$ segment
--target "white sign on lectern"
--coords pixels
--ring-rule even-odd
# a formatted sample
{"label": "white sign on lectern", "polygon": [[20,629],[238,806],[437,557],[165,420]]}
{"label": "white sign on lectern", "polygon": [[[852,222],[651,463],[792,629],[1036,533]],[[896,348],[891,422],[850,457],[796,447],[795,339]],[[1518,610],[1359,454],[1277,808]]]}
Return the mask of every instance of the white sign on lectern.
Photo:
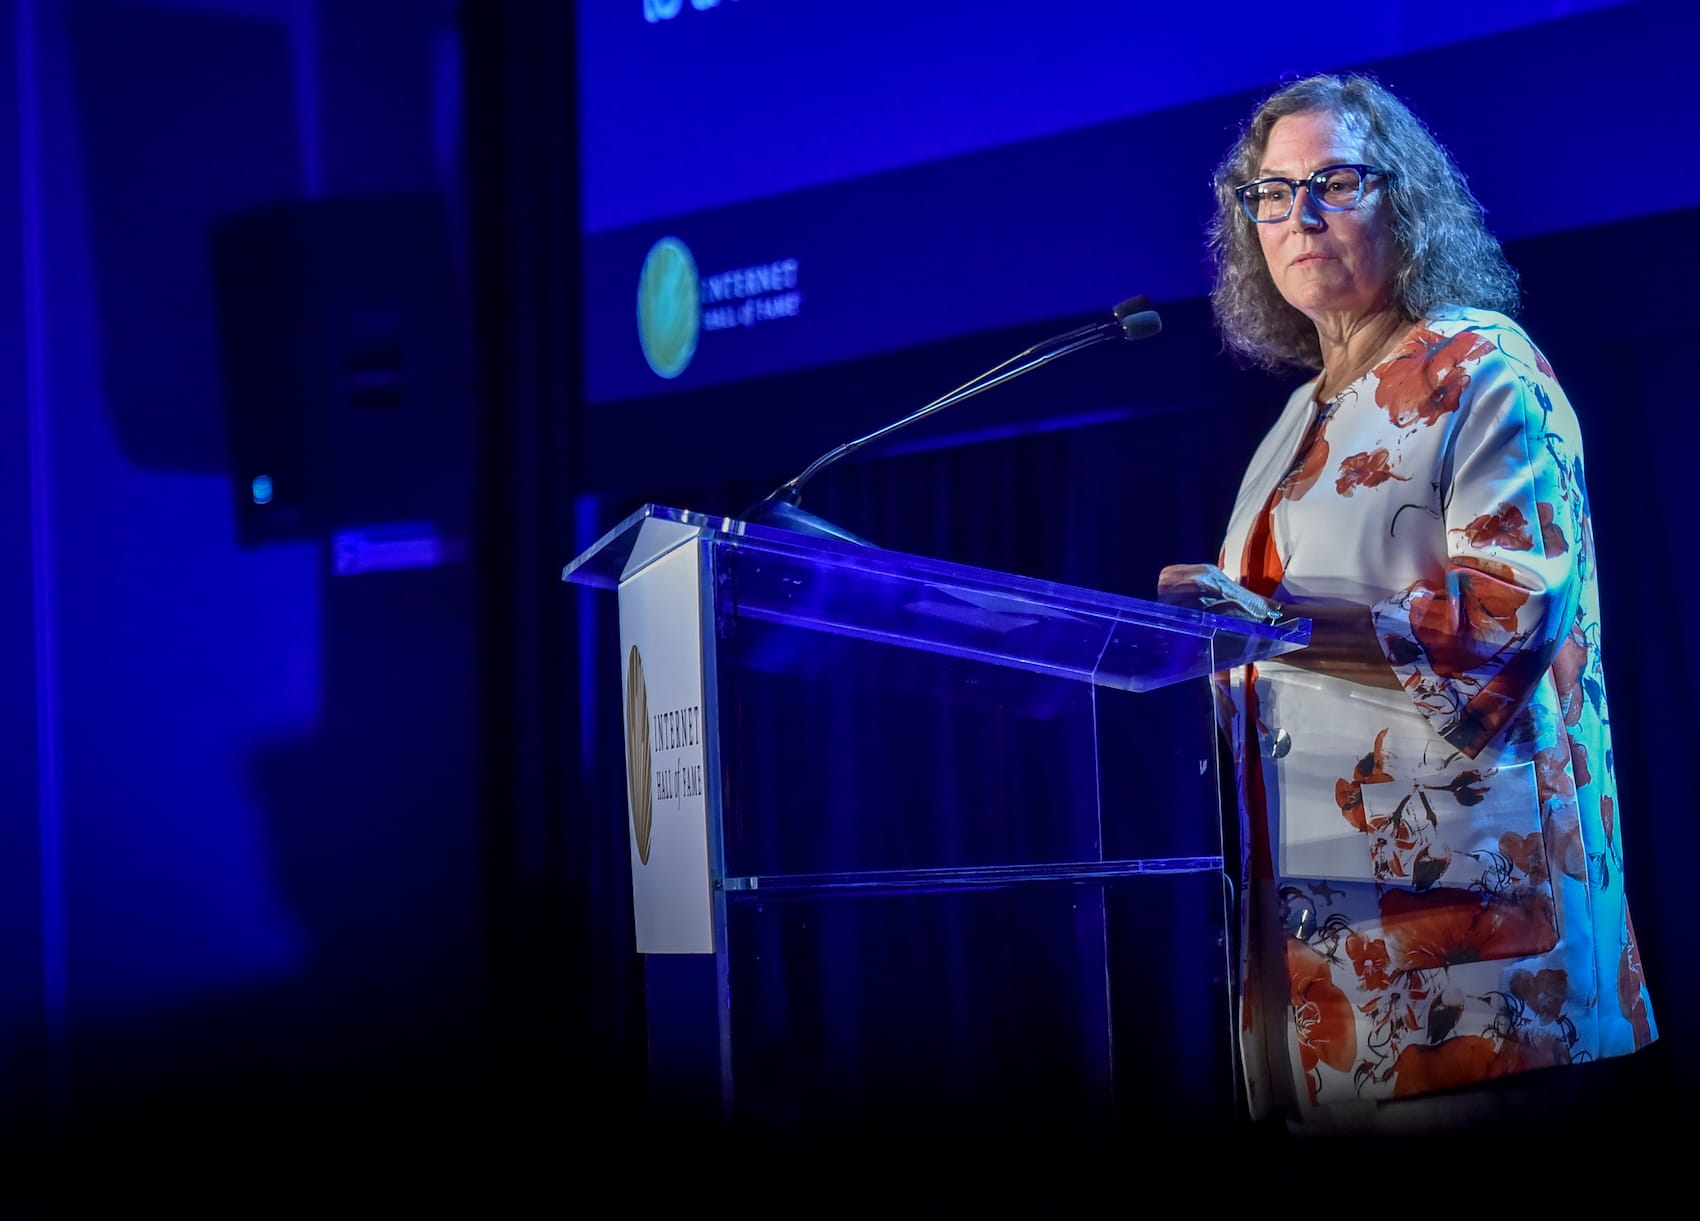
{"label": "white sign on lectern", "polygon": [[708,830],[707,706],[702,652],[701,549],[696,542],[702,531],[682,523],[651,519],[645,522],[618,585],[628,806],[636,940],[639,953],[710,954],[715,952]]}

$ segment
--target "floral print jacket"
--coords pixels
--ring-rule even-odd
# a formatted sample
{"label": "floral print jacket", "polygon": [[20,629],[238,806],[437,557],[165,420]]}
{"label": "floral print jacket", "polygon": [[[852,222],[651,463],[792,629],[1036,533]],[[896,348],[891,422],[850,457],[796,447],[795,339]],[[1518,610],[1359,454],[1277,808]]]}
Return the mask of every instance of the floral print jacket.
{"label": "floral print jacket", "polygon": [[[1455,309],[1421,321],[1393,354],[1321,409],[1309,382],[1294,393],[1248,467],[1226,536],[1221,567],[1289,603],[1366,605],[1399,690],[1367,687],[1271,661],[1219,676],[1245,821],[1242,1038],[1253,1114],[1288,1091],[1299,1106],[1408,1096],[1543,1066],[1628,1053],[1657,1038],[1625,896],[1598,614],[1595,561],[1577,420],[1547,361],[1517,324],[1499,313]],[[1290,1067],[1288,1088],[1269,1085]]]}

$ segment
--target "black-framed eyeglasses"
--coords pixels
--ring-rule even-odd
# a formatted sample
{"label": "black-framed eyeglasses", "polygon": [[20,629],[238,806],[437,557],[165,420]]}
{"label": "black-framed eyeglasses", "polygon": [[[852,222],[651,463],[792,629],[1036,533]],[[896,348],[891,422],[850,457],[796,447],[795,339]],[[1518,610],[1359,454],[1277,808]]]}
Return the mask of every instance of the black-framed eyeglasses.
{"label": "black-framed eyeglasses", "polygon": [[1291,215],[1300,186],[1308,188],[1313,201],[1319,208],[1330,211],[1342,211],[1354,208],[1361,202],[1369,175],[1392,177],[1391,172],[1365,165],[1343,164],[1324,167],[1303,179],[1272,177],[1260,179],[1236,188],[1234,192],[1247,216],[1257,224],[1282,222]]}

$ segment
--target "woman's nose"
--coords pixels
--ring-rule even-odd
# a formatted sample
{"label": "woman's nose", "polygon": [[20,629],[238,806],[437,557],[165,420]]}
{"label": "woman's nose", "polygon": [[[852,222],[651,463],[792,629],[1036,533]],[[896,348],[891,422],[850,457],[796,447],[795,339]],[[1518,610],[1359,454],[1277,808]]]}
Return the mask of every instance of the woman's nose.
{"label": "woman's nose", "polygon": [[1312,230],[1324,227],[1325,223],[1322,209],[1313,200],[1310,184],[1303,184],[1297,188],[1290,219],[1299,230]]}

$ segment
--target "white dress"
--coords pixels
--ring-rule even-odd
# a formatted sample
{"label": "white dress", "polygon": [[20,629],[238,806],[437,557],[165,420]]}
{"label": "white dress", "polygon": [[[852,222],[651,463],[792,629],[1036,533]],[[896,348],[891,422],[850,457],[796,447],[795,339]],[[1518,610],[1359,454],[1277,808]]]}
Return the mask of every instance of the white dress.
{"label": "white dress", "polygon": [[[1245,823],[1242,1036],[1251,1112],[1407,1097],[1534,1068],[1632,1052],[1657,1038],[1625,896],[1599,629],[1595,563],[1577,420],[1546,359],[1505,315],[1454,309],[1420,322],[1398,350],[1320,410],[1309,382],[1294,393],[1247,468],[1225,540],[1221,568],[1302,613],[1306,604],[1368,606],[1398,690],[1363,686],[1272,661],[1219,676]],[[1315,442],[1299,452],[1318,410],[1325,413]]]}

